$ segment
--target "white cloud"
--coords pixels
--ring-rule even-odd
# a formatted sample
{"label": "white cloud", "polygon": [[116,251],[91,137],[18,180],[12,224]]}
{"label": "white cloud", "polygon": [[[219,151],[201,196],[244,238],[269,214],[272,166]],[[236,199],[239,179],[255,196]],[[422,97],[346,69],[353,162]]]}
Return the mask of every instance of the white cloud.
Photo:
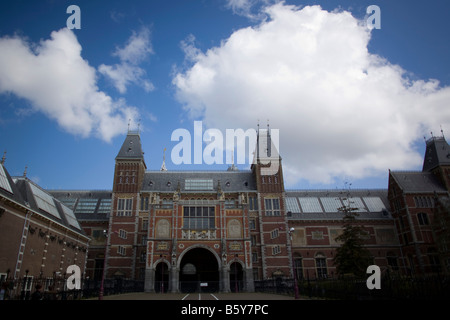
{"label": "white cloud", "polygon": [[113,54],[113,56],[117,56],[120,60],[120,64],[116,64],[112,66],[103,64],[99,66],[99,72],[110,79],[118,91],[123,94],[127,91],[127,86],[133,83],[142,87],[147,92],[154,91],[154,85],[148,80],[144,78],[146,74],[145,70],[138,66],[143,61],[153,52],[150,40],[150,32],[148,28],[142,28],[138,34],[134,31],[123,48],[117,48]]}
{"label": "white cloud", "polygon": [[108,142],[113,137],[126,131],[128,119],[133,118],[137,115],[136,109],[125,105],[124,101],[115,101],[109,96],[98,89],[96,82],[96,71],[81,55],[82,48],[73,32],[66,28],[60,30],[52,32],[50,39],[42,41],[38,44],[27,43],[26,40],[17,36],[0,38],[0,93],[12,93],[31,102],[33,110],[41,112],[50,118],[56,120],[60,126],[70,133],[87,137],[93,133],[100,138]]}
{"label": "white cloud", "polygon": [[296,7],[279,3],[264,9],[269,18],[257,26],[237,30],[218,47],[212,48],[205,52],[196,51],[191,42],[183,48],[190,54],[191,65],[183,72],[178,72],[173,79],[178,98],[191,116],[202,115],[204,123],[208,126],[222,129],[254,127],[258,118],[264,124],[270,118],[271,128],[280,128],[280,153],[283,158],[283,168],[287,185],[293,185],[304,179],[312,183],[335,183],[336,179],[344,177],[354,179],[387,174],[388,169],[414,169],[422,163],[422,155],[412,148],[413,143],[430,132],[430,128],[448,127],[450,123],[450,110],[447,105],[450,98],[450,87],[441,88],[437,80],[426,80],[414,81],[407,78],[407,73],[399,67],[368,51],[371,32],[364,24],[345,11],[326,12],[318,6]]}
{"label": "white cloud", "polygon": [[226,7],[232,10],[233,13],[247,18],[254,21],[266,19],[266,14],[262,11],[258,10],[256,7],[259,5],[263,5],[267,6],[267,5],[275,3],[280,2],[280,0],[227,0]]}

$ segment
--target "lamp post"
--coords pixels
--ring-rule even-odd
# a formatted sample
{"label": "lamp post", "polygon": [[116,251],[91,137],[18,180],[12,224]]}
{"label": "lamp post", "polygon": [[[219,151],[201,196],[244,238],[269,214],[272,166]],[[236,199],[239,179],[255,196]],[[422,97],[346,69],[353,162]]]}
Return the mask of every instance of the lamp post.
{"label": "lamp post", "polygon": [[290,227],[289,233],[291,245],[291,256],[293,269],[294,281],[294,291],[295,299],[299,299],[299,293],[297,279],[297,275],[296,271],[294,258],[293,254],[292,237],[292,233],[293,233],[295,229],[292,227],[291,229]]}
{"label": "lamp post", "polygon": [[104,257],[104,261],[102,273],[101,283],[100,288],[98,300],[103,300],[104,290],[104,283],[106,264],[107,255],[108,243],[108,234],[107,230],[103,230],[103,234],[105,235],[106,239],[106,243]]}
{"label": "lamp post", "polygon": [[237,262],[234,262],[235,280],[235,293],[238,293],[237,278]]}

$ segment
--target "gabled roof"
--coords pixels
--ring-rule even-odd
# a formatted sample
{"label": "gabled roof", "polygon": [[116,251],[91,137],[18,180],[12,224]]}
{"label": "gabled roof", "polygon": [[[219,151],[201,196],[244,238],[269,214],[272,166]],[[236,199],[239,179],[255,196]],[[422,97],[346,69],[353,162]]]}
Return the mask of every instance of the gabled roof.
{"label": "gabled roof", "polygon": [[22,196],[22,193],[17,186],[7,170],[3,165],[4,164],[0,164],[0,170],[2,170],[1,174],[5,174],[0,178],[2,180],[0,184],[0,196],[2,196],[20,204],[25,205],[25,202]]}
{"label": "gabled roof", "polygon": [[72,210],[60,202],[50,194],[38,185],[29,179],[23,176],[17,177],[11,177],[3,164],[0,164],[2,172],[2,181],[0,189],[0,197],[8,199],[34,213],[59,224],[73,231],[85,236],[84,232],[80,226]]}
{"label": "gabled roof", "polygon": [[414,193],[447,193],[447,190],[445,188],[434,174],[430,172],[422,172],[400,171],[390,171],[390,174],[397,183],[400,188],[405,192]]}

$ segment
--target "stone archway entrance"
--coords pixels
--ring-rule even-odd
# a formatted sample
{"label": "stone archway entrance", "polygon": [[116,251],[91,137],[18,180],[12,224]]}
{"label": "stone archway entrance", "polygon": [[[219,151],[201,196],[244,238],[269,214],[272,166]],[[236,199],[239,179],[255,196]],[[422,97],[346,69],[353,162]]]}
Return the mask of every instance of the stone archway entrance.
{"label": "stone archway entrance", "polygon": [[230,291],[235,293],[239,292],[243,290],[243,271],[242,266],[241,264],[237,262],[233,262],[230,266]]}
{"label": "stone archway entrance", "polygon": [[219,265],[216,256],[210,251],[208,249],[196,247],[191,249],[182,257],[180,265],[179,284],[180,284],[179,288],[181,292],[214,292],[219,291],[220,285]]}
{"label": "stone archway entrance", "polygon": [[156,293],[157,292],[165,293],[169,291],[169,268],[165,262],[161,262],[156,266],[155,273],[155,285],[154,289]]}

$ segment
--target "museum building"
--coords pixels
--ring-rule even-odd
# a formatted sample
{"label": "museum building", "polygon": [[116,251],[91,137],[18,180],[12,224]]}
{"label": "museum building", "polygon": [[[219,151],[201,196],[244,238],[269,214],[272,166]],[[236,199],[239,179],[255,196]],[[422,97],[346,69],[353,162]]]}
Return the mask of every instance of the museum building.
{"label": "museum building", "polygon": [[[340,243],[334,239],[343,231],[343,206],[352,207],[357,214],[357,222],[362,228],[365,245],[373,257],[373,264],[380,266],[382,273],[425,274],[450,271],[448,226],[449,220],[448,182],[450,148],[443,137],[434,137],[428,140],[423,170],[419,172],[389,171],[389,189],[339,190],[284,190],[282,159],[271,141],[269,130],[258,130],[255,158],[249,170],[239,170],[233,165],[223,171],[168,171],[164,163],[158,171],[147,170],[139,132],[128,132],[116,158],[112,190],[41,190],[53,198],[58,209],[67,207],[75,216],[82,229],[76,239],[90,238],[83,275],[92,279],[115,278],[142,280],[146,292],[183,292],[200,290],[227,292],[255,290],[255,286],[260,280],[302,279],[333,278],[337,276],[333,260]],[[22,183],[32,186],[33,182],[21,178],[7,179],[17,187]],[[277,161],[276,172],[268,170],[271,162]],[[83,247],[78,240],[76,247]]]}

